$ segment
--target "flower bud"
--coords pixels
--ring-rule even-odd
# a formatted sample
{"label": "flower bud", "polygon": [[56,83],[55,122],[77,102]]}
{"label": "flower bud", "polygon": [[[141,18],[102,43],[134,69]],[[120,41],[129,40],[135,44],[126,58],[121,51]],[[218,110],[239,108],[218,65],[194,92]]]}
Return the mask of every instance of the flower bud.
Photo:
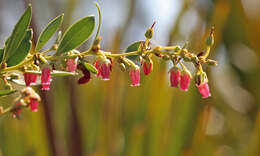
{"label": "flower bud", "polygon": [[145,34],[145,36],[147,39],[151,39],[153,36],[154,32],[153,28],[148,28]]}
{"label": "flower bud", "polygon": [[210,35],[206,40],[206,45],[212,47],[214,43],[214,40],[213,31],[212,29]]}
{"label": "flower bud", "polygon": [[208,65],[213,66],[217,66],[218,64],[218,62],[214,60],[208,59],[207,58],[206,62]]}
{"label": "flower bud", "polygon": [[148,60],[144,60],[143,67],[143,71],[145,75],[147,75],[152,71],[153,67],[153,63],[150,59]]}
{"label": "flower bud", "polygon": [[125,72],[126,71],[126,67],[124,63],[120,63],[119,66],[121,70],[121,71]]}

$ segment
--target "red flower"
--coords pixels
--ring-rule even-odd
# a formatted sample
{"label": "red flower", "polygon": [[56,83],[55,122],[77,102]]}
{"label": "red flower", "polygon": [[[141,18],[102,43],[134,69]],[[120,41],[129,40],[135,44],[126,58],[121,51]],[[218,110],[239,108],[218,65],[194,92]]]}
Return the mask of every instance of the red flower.
{"label": "red flower", "polygon": [[24,78],[26,86],[35,85],[37,80],[37,74],[29,73],[24,73]]}
{"label": "red flower", "polygon": [[30,103],[29,104],[32,112],[37,112],[38,111],[38,107],[39,103],[38,104],[38,99],[34,98],[31,97],[30,99]]}
{"label": "red flower", "polygon": [[99,72],[95,75],[98,77],[101,76],[101,73],[99,69],[100,65],[100,61],[98,59],[95,63],[95,66],[98,71]]}
{"label": "red flower", "polygon": [[139,86],[140,84],[140,71],[139,67],[135,69],[130,69],[129,73],[131,81],[131,86]]}
{"label": "red flower", "polygon": [[51,79],[51,71],[49,67],[45,67],[42,69],[41,82],[42,86],[42,90],[45,90],[46,91],[50,89]]}
{"label": "red flower", "polygon": [[77,63],[76,59],[68,59],[66,63],[67,67],[67,71],[71,72],[75,72],[75,71],[77,68]]}
{"label": "red flower", "polygon": [[208,84],[209,83],[205,82],[199,85],[195,85],[199,88],[198,89],[202,96],[202,98],[208,98],[210,95],[211,97],[211,95]]}
{"label": "red flower", "polygon": [[174,67],[170,69],[170,79],[171,87],[175,87],[178,88],[179,80],[180,82],[180,77],[181,73],[179,69],[175,67]]}
{"label": "red flower", "polygon": [[181,75],[180,82],[180,89],[184,91],[188,91],[189,86],[191,77],[189,73],[185,72]]}
{"label": "red flower", "polygon": [[153,67],[153,63],[151,62],[147,62],[146,60],[143,64],[143,71],[145,75],[147,75],[151,72]]}
{"label": "red flower", "polygon": [[15,107],[12,111],[12,117],[15,118],[16,118],[20,119],[20,115],[22,111],[21,105],[23,104],[20,102],[18,102],[15,106]]}
{"label": "red flower", "polygon": [[100,60],[102,61],[98,60],[96,61],[95,66],[96,67],[98,71],[97,75],[98,77],[101,76],[101,79],[104,80],[109,80],[110,78],[110,72],[112,71],[112,67],[111,62],[109,59],[103,59],[105,60]]}
{"label": "red flower", "polygon": [[91,77],[90,76],[90,71],[85,68],[84,68],[82,64],[80,64],[76,67],[80,70],[81,70],[84,75],[85,76],[81,77],[78,81],[78,84],[84,84],[89,82]]}

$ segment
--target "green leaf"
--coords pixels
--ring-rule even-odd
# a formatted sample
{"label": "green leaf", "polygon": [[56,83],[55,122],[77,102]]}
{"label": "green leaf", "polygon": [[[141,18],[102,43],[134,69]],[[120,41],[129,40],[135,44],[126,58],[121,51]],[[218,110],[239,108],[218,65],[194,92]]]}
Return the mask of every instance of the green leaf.
{"label": "green leaf", "polygon": [[96,74],[98,73],[98,71],[95,66],[94,66],[91,64],[84,62],[82,62],[83,66],[88,70],[93,73]]}
{"label": "green leaf", "polygon": [[41,33],[38,39],[35,50],[37,52],[45,45],[58,29],[60,26],[63,20],[63,16],[64,16],[63,14],[50,21],[43,31]]}
{"label": "green leaf", "polygon": [[15,51],[13,55],[7,60],[7,63],[6,61],[8,67],[17,65],[18,64],[23,61],[28,54],[31,48],[32,43],[31,38],[32,40],[33,33],[32,29],[28,29],[30,30],[27,30],[26,34],[23,39],[19,46]]}
{"label": "green leaf", "polygon": [[[54,70],[51,72],[51,76],[55,76],[53,77],[58,76],[71,76],[76,75],[76,73],[63,71]],[[29,73],[41,75],[43,73],[40,71],[27,70],[26,73]]]}
{"label": "green leaf", "polygon": [[0,90],[0,97],[3,96],[9,95],[14,93],[18,91],[16,90]]}
{"label": "green leaf", "polygon": [[[130,45],[125,49],[125,53],[136,51],[137,51],[141,43],[142,42],[144,41],[137,41],[135,42]],[[130,55],[132,56],[127,56],[127,58],[133,61],[136,61],[138,57],[138,55]]]}
{"label": "green leaf", "polygon": [[4,56],[2,61],[6,61],[7,60],[16,52],[17,52],[16,50],[19,46],[23,39],[26,33],[26,31],[30,23],[32,14],[32,10],[31,5],[29,5],[24,13],[19,20],[17,24],[16,24],[14,29],[10,37],[6,42],[7,44],[4,51]]}
{"label": "green leaf", "polygon": [[61,54],[69,51],[78,47],[90,37],[94,29],[95,25],[95,17],[93,16],[88,16],[86,17],[81,19],[72,25],[65,33],[59,45],[57,52],[57,54]]}
{"label": "green leaf", "polygon": [[2,62],[3,55],[4,53],[4,49],[0,49],[0,62]]}
{"label": "green leaf", "polygon": [[72,72],[61,71],[53,70],[51,73],[51,75],[55,77],[56,76],[72,76],[77,74]]}
{"label": "green leaf", "polygon": [[41,71],[28,70],[26,70],[26,73],[36,74],[41,75]]}

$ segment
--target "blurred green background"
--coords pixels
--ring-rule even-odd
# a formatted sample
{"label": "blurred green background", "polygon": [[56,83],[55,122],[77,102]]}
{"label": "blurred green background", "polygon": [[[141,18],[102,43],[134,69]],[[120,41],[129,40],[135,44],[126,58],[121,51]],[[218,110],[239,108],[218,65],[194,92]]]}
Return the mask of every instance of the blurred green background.
{"label": "blurred green background", "polygon": [[[204,42],[212,25],[216,27],[215,44],[209,58],[219,60],[219,66],[207,69],[212,97],[203,100],[193,82],[188,92],[183,92],[175,88],[169,87],[168,70],[170,66],[154,58],[154,71],[148,76],[141,75],[141,86],[132,88],[127,73],[123,73],[115,66],[110,81],[100,81],[94,75],[89,84],[78,86],[75,78],[55,78],[52,84],[50,93],[41,93],[43,100],[37,113],[32,113],[28,110],[22,112],[23,120],[15,120],[9,115],[0,116],[0,156],[45,156],[49,155],[62,156],[161,156],[260,156],[260,64],[260,0],[99,0],[102,12],[102,25],[101,29],[102,43],[102,48],[115,53],[121,51],[128,45],[135,41],[144,39],[144,32],[153,22],[157,20],[153,42],[157,45],[183,45],[187,40],[189,44],[188,49],[198,53],[206,48]],[[33,5],[33,19],[32,24],[35,40],[48,21],[65,12],[64,22],[62,27],[63,31],[72,23],[82,17],[97,13],[93,0],[0,0],[0,41],[1,47],[29,2]],[[10,105],[15,97],[0,98],[0,105],[6,107]],[[85,43],[80,49],[87,49],[90,43]]]}

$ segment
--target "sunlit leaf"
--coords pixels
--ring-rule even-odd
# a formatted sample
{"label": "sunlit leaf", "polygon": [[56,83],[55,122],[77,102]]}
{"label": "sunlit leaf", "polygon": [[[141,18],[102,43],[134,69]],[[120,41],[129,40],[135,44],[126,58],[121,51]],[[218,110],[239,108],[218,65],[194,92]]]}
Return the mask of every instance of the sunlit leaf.
{"label": "sunlit leaf", "polygon": [[88,70],[93,73],[96,74],[98,73],[98,71],[95,66],[94,66],[91,64],[84,62],[82,62],[83,66]]}
{"label": "sunlit leaf", "polygon": [[3,96],[9,95],[14,93],[18,91],[16,90],[0,90],[0,97]]}
{"label": "sunlit leaf", "polygon": [[[140,45],[143,41],[138,41],[136,42],[135,42],[130,45],[125,49],[125,53],[130,52],[137,51]],[[138,55],[130,55],[132,56],[127,56],[127,58],[133,61],[136,61],[138,57]]]}
{"label": "sunlit leaf", "polygon": [[8,67],[17,65],[18,64],[24,60],[24,59],[28,54],[31,48],[32,43],[31,41],[33,34],[32,29],[28,29],[30,30],[27,30],[26,34],[23,39],[19,46],[15,51],[13,55],[6,61]]}
{"label": "sunlit leaf", "polygon": [[63,20],[63,16],[64,16],[63,14],[50,21],[46,27],[41,33],[38,39],[35,50],[37,52],[45,45],[58,29],[60,26]]}
{"label": "sunlit leaf", "polygon": [[10,37],[7,41],[4,51],[3,61],[7,60],[16,52],[17,52],[16,50],[20,45],[23,39],[26,34],[26,31],[30,23],[32,14],[32,10],[31,5],[29,5],[24,13],[19,20],[17,24],[16,24],[14,29]]}
{"label": "sunlit leaf", "polygon": [[94,29],[95,25],[95,17],[93,16],[88,16],[86,17],[81,19],[72,25],[65,33],[59,45],[57,52],[57,54],[61,54],[69,51],[78,47],[86,41],[91,35]]}
{"label": "sunlit leaf", "polygon": [[76,73],[63,71],[53,70],[51,73],[52,76],[71,76],[76,75]]}
{"label": "sunlit leaf", "polygon": [[[51,72],[51,76],[71,76],[76,75],[76,73],[63,71],[54,70]],[[27,70],[26,73],[29,73],[41,75],[43,73],[40,71]]]}

